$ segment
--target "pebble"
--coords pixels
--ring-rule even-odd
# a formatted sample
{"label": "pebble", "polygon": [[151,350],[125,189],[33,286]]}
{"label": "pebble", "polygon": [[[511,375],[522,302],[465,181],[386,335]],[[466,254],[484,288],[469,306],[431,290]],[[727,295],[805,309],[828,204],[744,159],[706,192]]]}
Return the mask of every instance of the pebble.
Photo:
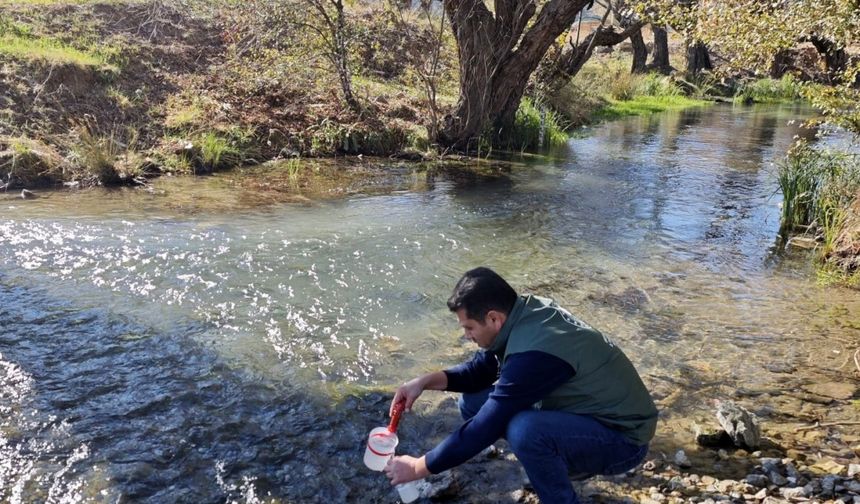
{"label": "pebble", "polygon": [[788,480],[778,472],[775,470],[771,470],[773,471],[768,472],[768,477],[772,483],[778,486],[785,486],[788,482]]}
{"label": "pebble", "polygon": [[849,464],[848,469],[848,477],[853,477],[859,473],[860,473],[860,464]]}
{"label": "pebble", "polygon": [[738,483],[732,480],[723,480],[716,483],[715,487],[717,491],[724,494],[729,493],[732,488]]}
{"label": "pebble", "polygon": [[763,488],[767,486],[769,482],[767,477],[763,475],[755,474],[750,474],[746,476],[745,481],[751,485],[759,488]]}
{"label": "pebble", "polygon": [[666,501],[667,497],[661,493],[657,492],[655,492],[651,494],[650,498],[654,501],[661,503]]}
{"label": "pebble", "polygon": [[782,460],[777,458],[764,457],[760,459],[760,463],[762,467],[766,472],[771,472],[769,471],[775,470],[782,464]]}
{"label": "pebble", "polygon": [[804,498],[808,496],[804,488],[802,487],[795,487],[793,488],[781,488],[780,493],[784,498],[789,499]]}
{"label": "pebble", "polygon": [[822,496],[826,497],[830,497],[834,495],[837,478],[838,477],[830,475],[823,478],[821,482],[821,492]]}
{"label": "pebble", "polygon": [[757,492],[754,496],[755,499],[759,500],[763,500],[768,494],[768,490],[767,488],[763,488]]}
{"label": "pebble", "polygon": [[684,451],[685,450],[678,450],[674,456],[674,460],[677,465],[682,468],[688,468],[692,466],[692,464]]}

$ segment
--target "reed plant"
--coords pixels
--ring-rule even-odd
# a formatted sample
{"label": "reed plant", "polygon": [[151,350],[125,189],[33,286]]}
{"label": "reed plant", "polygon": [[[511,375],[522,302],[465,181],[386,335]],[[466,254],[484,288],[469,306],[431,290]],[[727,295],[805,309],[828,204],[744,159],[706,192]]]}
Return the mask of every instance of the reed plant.
{"label": "reed plant", "polygon": [[844,223],[845,217],[845,210],[851,203],[860,186],[860,159],[854,154],[823,149],[816,149],[805,143],[796,146],[778,167],[778,184],[783,195],[783,199],[780,234],[784,238],[799,231],[815,231],[822,242],[821,254],[828,255]]}

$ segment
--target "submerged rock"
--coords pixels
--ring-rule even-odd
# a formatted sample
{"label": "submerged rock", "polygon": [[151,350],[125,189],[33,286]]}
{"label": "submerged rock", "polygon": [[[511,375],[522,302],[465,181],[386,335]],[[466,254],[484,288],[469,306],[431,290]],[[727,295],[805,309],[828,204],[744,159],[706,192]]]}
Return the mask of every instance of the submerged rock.
{"label": "submerged rock", "polygon": [[820,383],[809,385],[804,387],[807,391],[813,394],[839,400],[846,400],[852,398],[856,392],[856,387],[850,383],[829,382],[825,383]]}

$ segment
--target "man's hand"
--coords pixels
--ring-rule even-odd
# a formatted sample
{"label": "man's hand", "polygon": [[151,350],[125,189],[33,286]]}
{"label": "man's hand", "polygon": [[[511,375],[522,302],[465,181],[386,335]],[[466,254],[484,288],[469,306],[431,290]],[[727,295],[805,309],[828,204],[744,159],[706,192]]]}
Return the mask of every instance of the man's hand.
{"label": "man's hand", "polygon": [[397,456],[391,458],[384,469],[385,474],[389,477],[392,485],[396,485],[420,479],[429,476],[430,473],[426,466],[424,457],[418,458],[407,456]]}
{"label": "man's hand", "polygon": [[393,415],[394,406],[400,402],[405,402],[404,406],[406,411],[411,411],[412,406],[416,399],[421,395],[424,390],[424,376],[422,376],[409,381],[397,388],[393,399],[390,406],[389,416]]}
{"label": "man's hand", "polygon": [[394,406],[400,402],[405,402],[404,406],[406,411],[411,411],[414,401],[421,395],[424,390],[444,390],[447,386],[447,375],[443,372],[439,371],[423,375],[407,382],[397,388],[393,399],[390,405],[389,416],[393,415]]}

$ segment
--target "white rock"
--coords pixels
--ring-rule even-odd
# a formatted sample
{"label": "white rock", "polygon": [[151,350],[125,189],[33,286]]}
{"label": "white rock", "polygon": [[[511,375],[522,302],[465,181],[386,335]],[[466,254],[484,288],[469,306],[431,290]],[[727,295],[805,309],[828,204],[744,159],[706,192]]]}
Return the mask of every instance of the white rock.
{"label": "white rock", "polygon": [[856,474],[860,473],[860,464],[849,464],[848,469],[848,477],[854,477]]}
{"label": "white rock", "polygon": [[789,499],[794,499],[803,498],[807,497],[806,490],[802,487],[796,487],[792,488],[781,488],[780,493],[784,498]]}
{"label": "white rock", "polygon": [[674,460],[677,465],[682,468],[688,468],[692,466],[692,464],[684,451],[685,450],[678,450],[674,456]]}

